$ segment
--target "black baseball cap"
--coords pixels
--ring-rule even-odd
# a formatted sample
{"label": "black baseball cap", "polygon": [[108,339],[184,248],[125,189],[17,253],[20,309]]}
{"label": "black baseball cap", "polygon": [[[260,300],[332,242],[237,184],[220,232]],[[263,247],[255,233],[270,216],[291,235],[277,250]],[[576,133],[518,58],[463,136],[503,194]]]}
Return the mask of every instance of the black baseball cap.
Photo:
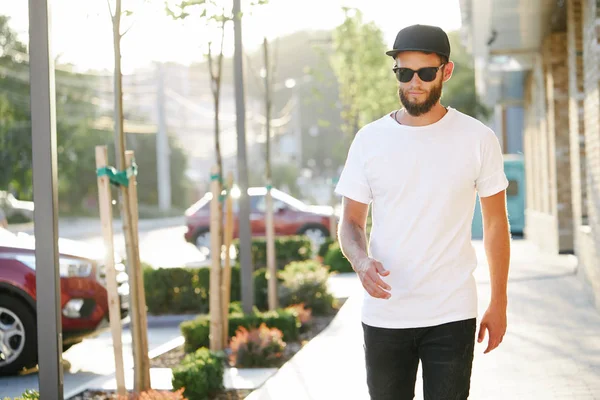
{"label": "black baseball cap", "polygon": [[398,32],[392,49],[385,53],[395,59],[399,52],[406,51],[420,51],[430,53],[435,53],[449,58],[450,54],[450,44],[447,34],[440,28],[436,26],[424,25],[418,24],[404,28]]}

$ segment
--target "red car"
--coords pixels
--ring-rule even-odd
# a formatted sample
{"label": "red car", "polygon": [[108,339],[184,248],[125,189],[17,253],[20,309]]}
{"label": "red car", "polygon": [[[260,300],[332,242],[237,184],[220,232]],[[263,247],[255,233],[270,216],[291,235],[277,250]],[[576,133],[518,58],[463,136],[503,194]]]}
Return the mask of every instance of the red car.
{"label": "red car", "polygon": [[[311,206],[277,189],[271,189],[273,200],[275,236],[298,235],[307,235],[317,247],[329,234],[330,219],[332,214],[332,207],[326,206]],[[185,212],[187,231],[184,236],[186,241],[194,244],[201,249],[210,249],[210,201],[212,197],[212,193],[207,193],[203,198],[193,205]],[[266,188],[249,188],[248,192],[250,199],[250,216],[251,232],[254,237],[266,236],[265,213],[265,202]],[[239,230],[237,214],[239,205],[234,200],[234,238],[238,238]],[[231,196],[235,199],[240,196],[233,189]]]}
{"label": "red car", "polygon": [[[37,363],[36,285],[35,241],[33,236],[25,235],[16,235],[0,227],[0,375],[15,373],[28,368],[34,367]],[[59,251],[63,346],[64,350],[79,342],[86,336],[107,326],[108,314],[107,292],[103,264],[103,255],[79,242],[59,239]],[[125,266],[116,258],[117,279],[121,298],[122,317],[127,316],[129,287]]]}

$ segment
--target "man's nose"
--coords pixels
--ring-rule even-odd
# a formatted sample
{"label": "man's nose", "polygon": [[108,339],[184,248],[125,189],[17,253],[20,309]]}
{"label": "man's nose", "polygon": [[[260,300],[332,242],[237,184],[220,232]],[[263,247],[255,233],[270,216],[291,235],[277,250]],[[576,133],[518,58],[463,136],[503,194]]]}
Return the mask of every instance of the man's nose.
{"label": "man's nose", "polygon": [[417,72],[415,72],[412,77],[409,83],[413,85],[420,86],[423,82],[420,78]]}

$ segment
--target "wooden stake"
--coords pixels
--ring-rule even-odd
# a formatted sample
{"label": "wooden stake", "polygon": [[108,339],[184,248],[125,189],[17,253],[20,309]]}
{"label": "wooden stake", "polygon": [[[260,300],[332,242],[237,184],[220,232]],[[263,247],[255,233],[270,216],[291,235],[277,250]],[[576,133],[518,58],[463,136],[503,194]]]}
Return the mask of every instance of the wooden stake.
{"label": "wooden stake", "polygon": [[224,249],[225,247],[225,262],[222,277],[222,292],[223,324],[223,330],[222,334],[224,347],[228,346],[229,334],[229,310],[231,291],[231,266],[230,249],[233,237],[233,200],[231,196],[231,189],[233,185],[233,175],[230,171],[227,178],[227,187],[229,191],[229,194],[226,199],[225,208]]}
{"label": "wooden stake", "polygon": [[335,184],[332,189],[331,196],[331,201],[330,201],[332,209],[332,213],[329,219],[329,223],[330,237],[335,240],[337,239],[337,224],[335,212],[336,203],[335,188]]}
{"label": "wooden stake", "polygon": [[[120,302],[117,285],[114,255],[113,228],[112,223],[113,216],[112,211],[112,197],[110,189],[109,176],[102,176],[97,179],[98,187],[100,216],[105,248],[105,270],[108,296],[109,318],[110,327],[112,335],[115,364],[115,373],[117,385],[117,394],[120,396],[126,396],[122,343],[122,331]],[[96,146],[95,153],[97,169],[108,166],[107,146]]]}
{"label": "wooden stake", "polygon": [[[149,390],[151,387],[150,375],[149,371],[150,365],[148,351],[147,316],[143,275],[139,253],[138,210],[137,182],[135,176],[131,176],[129,180],[128,192],[130,209],[131,224],[130,228],[132,252],[134,259],[130,270],[133,276],[130,276],[130,288],[135,287],[134,291],[135,295],[130,301],[130,303],[136,303],[135,315],[131,315],[131,319],[136,319],[136,323],[132,324],[132,328],[137,325],[137,329],[132,329],[134,354],[134,373],[135,381],[139,383],[140,390]],[[134,151],[126,151],[125,154],[127,168],[131,167],[134,159]]]}
{"label": "wooden stake", "polygon": [[219,204],[221,192],[220,171],[218,166],[214,166],[211,171],[211,188],[212,196],[210,212],[211,263],[210,280],[210,295],[210,350],[217,351],[223,349],[222,319],[221,296],[221,229],[222,221],[220,217]]}

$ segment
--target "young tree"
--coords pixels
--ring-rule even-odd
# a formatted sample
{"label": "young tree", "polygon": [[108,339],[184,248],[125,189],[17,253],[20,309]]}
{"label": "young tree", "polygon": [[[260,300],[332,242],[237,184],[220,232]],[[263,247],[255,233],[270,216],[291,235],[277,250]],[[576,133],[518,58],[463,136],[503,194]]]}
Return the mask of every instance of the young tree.
{"label": "young tree", "polygon": [[455,67],[452,78],[445,84],[442,96],[442,101],[446,104],[473,117],[477,117],[485,119],[489,117],[490,111],[479,99],[476,92],[473,57],[467,51],[460,39],[460,32],[454,31],[448,33],[452,49],[451,60],[455,63]]}
{"label": "young tree", "polygon": [[353,136],[361,126],[397,108],[398,102],[396,91],[397,86],[392,70],[393,61],[384,53],[387,49],[384,43],[382,31],[372,22],[365,24],[361,11],[353,8],[344,7],[345,21],[334,30],[333,37],[334,53],[332,57],[332,66],[338,80],[342,109],[343,131],[347,134],[346,139]]}
{"label": "young tree", "polygon": [[[223,69],[225,33],[228,23],[234,19],[233,8],[231,1],[221,0],[183,0],[173,7],[169,6],[168,1],[165,5],[167,15],[175,19],[184,20],[190,17],[195,17],[211,32],[217,32],[218,40],[216,44],[218,50],[215,55],[215,44],[210,35],[207,43],[207,61],[214,106],[214,120],[215,160],[219,170],[220,178],[224,176],[220,142],[220,100]],[[221,338],[220,331],[223,327],[222,313],[211,309],[211,318],[215,318],[210,326],[216,330],[210,332],[214,338]],[[211,287],[221,287],[222,278],[219,273],[211,274]],[[218,339],[211,341],[211,349],[216,350],[222,349],[226,343],[219,343]],[[222,247],[224,229],[219,229],[218,248]],[[220,202],[218,207],[219,221],[223,221],[223,203]],[[266,0],[259,0],[250,5],[265,4]],[[211,296],[221,296],[221,291],[215,293],[211,292]],[[222,305],[225,298],[221,301],[212,303]],[[216,257],[220,259],[220,255],[212,255]],[[218,181],[222,184],[222,178]]]}
{"label": "young tree", "polygon": [[[132,206],[129,196],[129,190],[128,186],[120,185],[120,195],[121,215],[123,222],[125,235],[128,271],[130,279],[132,334],[134,362],[134,388],[136,392],[142,392],[151,388],[149,369],[148,349],[146,325],[146,314],[144,289],[139,256],[138,238],[136,237],[137,229],[133,224],[136,219],[132,214]],[[126,169],[126,161],[125,157],[126,143],[124,128],[123,97],[121,59],[121,40],[131,27],[124,32],[121,31],[122,16],[129,16],[133,12],[122,10],[122,0],[114,0],[114,13],[111,4],[111,0],[107,0],[113,27],[114,65],[114,110],[116,163],[118,170],[122,171]]]}

